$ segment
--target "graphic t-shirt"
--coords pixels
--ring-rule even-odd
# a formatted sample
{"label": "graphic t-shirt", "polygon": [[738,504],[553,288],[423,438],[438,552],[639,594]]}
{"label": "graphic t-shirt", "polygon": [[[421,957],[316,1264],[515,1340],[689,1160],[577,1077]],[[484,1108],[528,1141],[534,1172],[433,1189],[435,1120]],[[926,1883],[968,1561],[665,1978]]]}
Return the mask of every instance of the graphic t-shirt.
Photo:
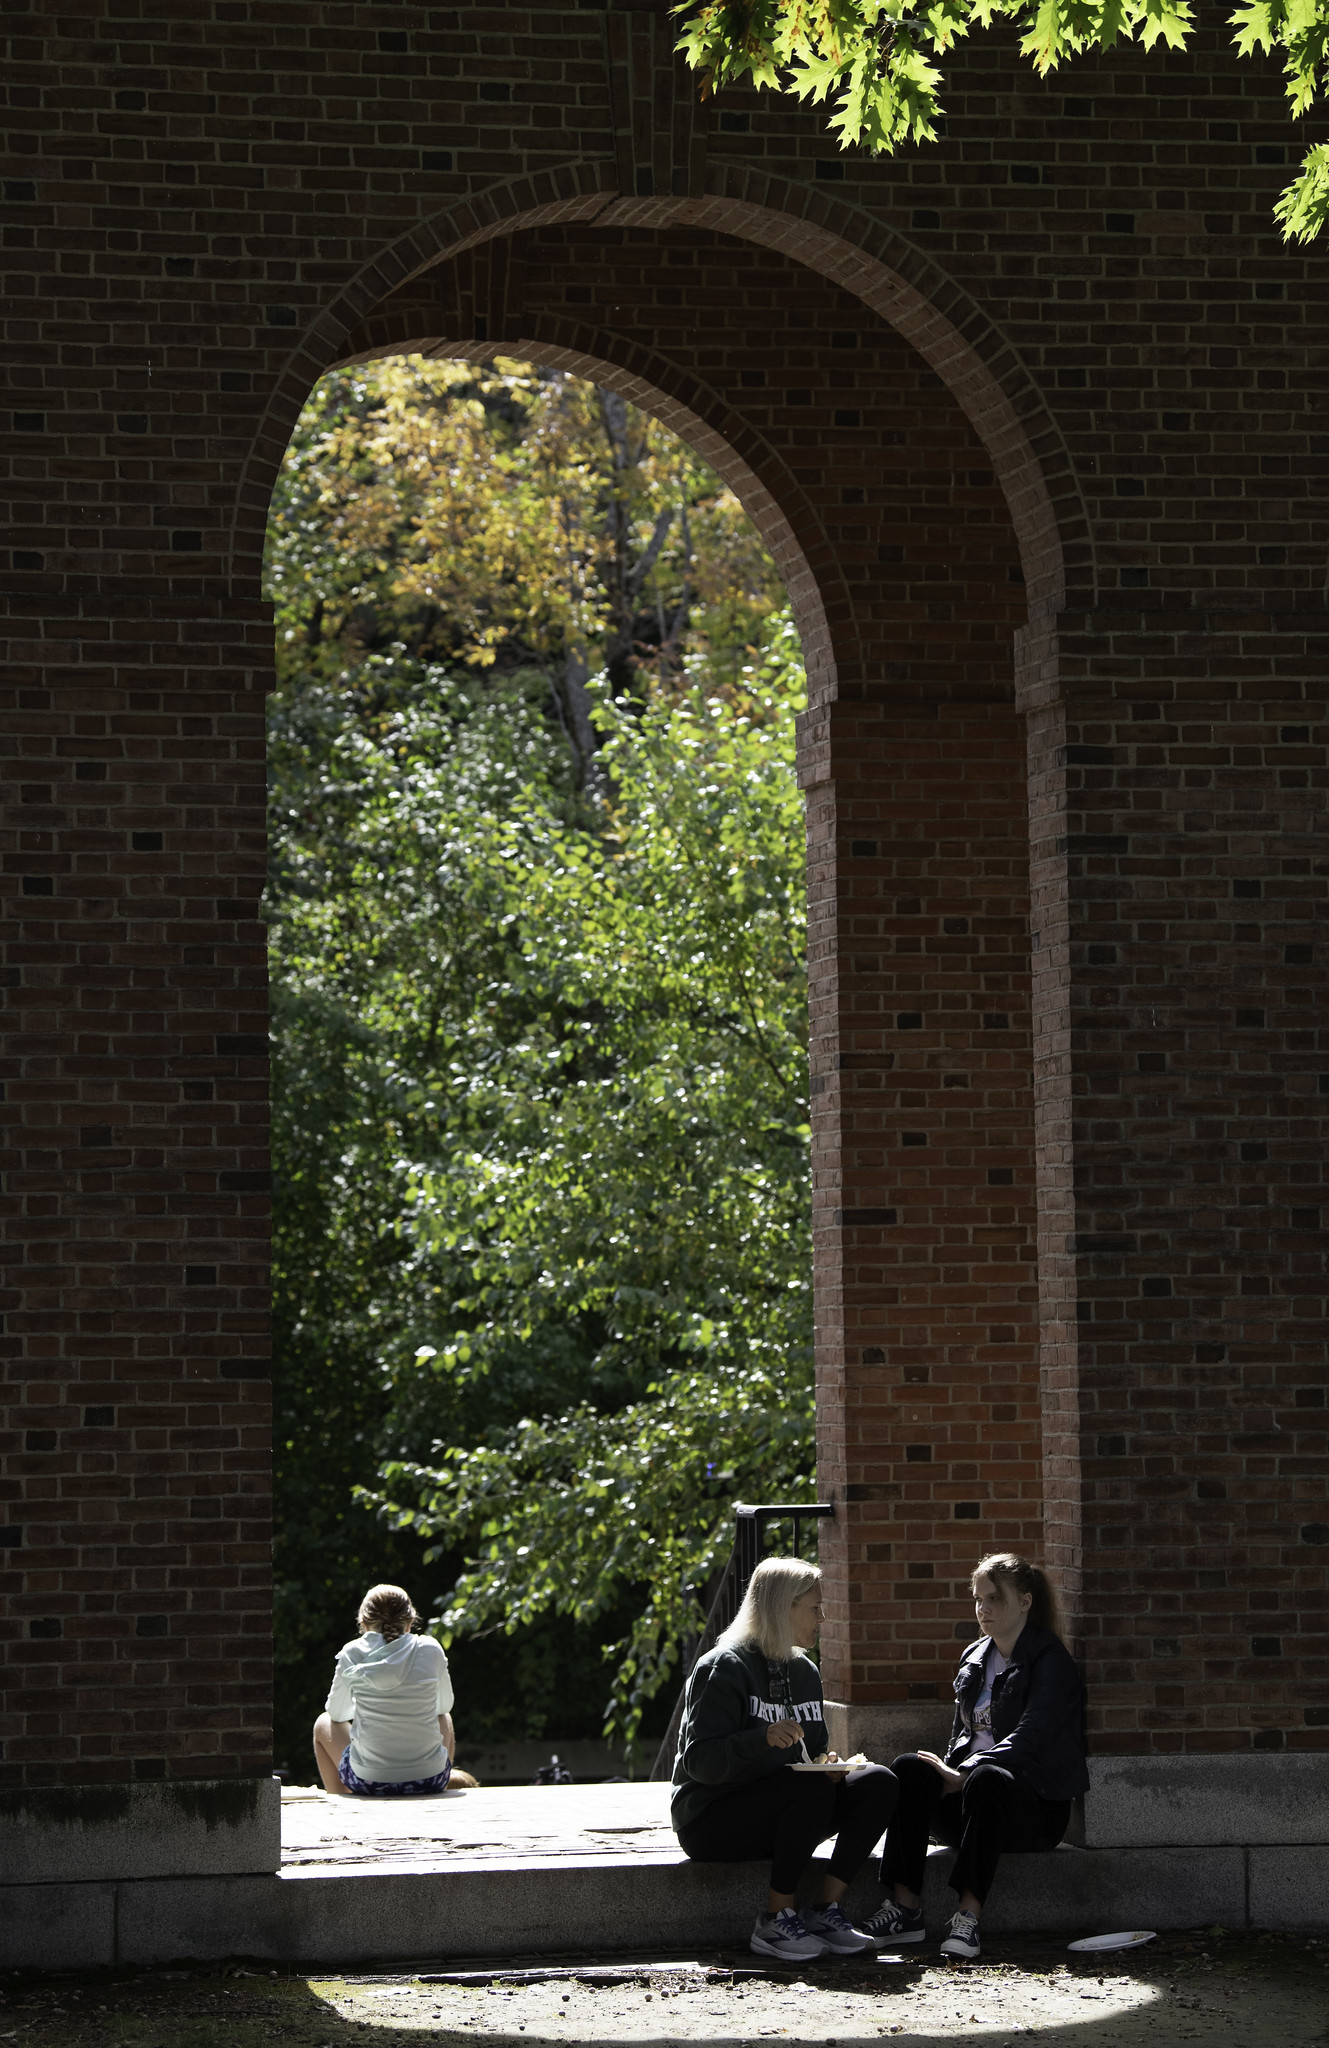
{"label": "graphic t-shirt", "polygon": [[809,1727],[823,1725],[824,1708],[820,1692],[813,1698],[795,1699],[788,1661],[767,1658],[765,1662],[767,1675],[766,1696],[761,1698],[754,1690],[749,1692],[748,1711],[753,1721],[772,1724],[787,1719],[794,1719]]}
{"label": "graphic t-shirt", "polygon": [[974,1731],[969,1750],[971,1756],[994,1748],[996,1744],[991,1722],[992,1691],[994,1681],[1007,1667],[1008,1661],[993,1644],[988,1651],[983,1668],[983,1685],[974,1703],[973,1716]]}

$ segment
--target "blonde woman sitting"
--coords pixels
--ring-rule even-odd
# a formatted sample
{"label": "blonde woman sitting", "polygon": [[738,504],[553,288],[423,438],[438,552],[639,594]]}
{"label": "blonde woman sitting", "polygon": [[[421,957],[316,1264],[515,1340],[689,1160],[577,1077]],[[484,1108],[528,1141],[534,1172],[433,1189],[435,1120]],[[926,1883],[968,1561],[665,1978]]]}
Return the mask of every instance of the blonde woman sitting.
{"label": "blonde woman sitting", "polygon": [[445,1653],[435,1638],[413,1633],[422,1621],[404,1589],[382,1583],[368,1591],[357,1614],[360,1634],[338,1652],[331,1691],[313,1730],[315,1758],[324,1788],[331,1793],[378,1797],[399,1797],[443,1792],[450,1782],[455,1741],[451,1712],[454,1696]]}
{"label": "blonde woman sitting", "polygon": [[[820,1571],[802,1560],[787,1557],[759,1563],[737,1618],[691,1672],[673,1777],[672,1820],[680,1845],[692,1860],[726,1862],[771,1857],[770,1890],[751,1937],[753,1951],[783,1960],[806,1961],[823,1953],[850,1954],[872,1947],[872,1938],[856,1930],[838,1903],[891,1818],[899,1792],[891,1771],[875,1765],[829,1774],[794,1772],[791,1765],[828,1754],[820,1671],[805,1652],[815,1641],[822,1615]],[[817,1904],[800,1915],[795,1906],[795,1891],[821,1841],[836,1838]]]}

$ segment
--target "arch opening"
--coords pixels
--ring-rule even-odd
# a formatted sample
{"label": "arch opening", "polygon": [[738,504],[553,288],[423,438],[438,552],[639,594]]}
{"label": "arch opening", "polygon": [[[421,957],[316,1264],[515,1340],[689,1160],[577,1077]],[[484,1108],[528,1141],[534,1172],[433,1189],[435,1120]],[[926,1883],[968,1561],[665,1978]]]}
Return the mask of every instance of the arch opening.
{"label": "arch opening", "polygon": [[500,350],[593,378],[676,425],[734,487],[777,557],[798,610],[814,691],[799,750],[808,804],[821,1483],[840,1503],[825,1549],[832,1576],[825,1658],[830,1683],[853,1708],[914,1716],[929,1739],[974,1545],[1040,1549],[1042,1523],[1027,815],[1023,727],[1014,702],[1013,647],[1032,619],[1048,624],[1061,597],[1065,506],[1054,504],[1013,403],[983,442],[972,423],[999,384],[981,361],[964,406],[953,391],[954,365],[980,359],[940,314],[929,331],[951,349],[949,378],[901,336],[898,279],[892,320],[870,306],[862,275],[833,284],[778,243],[672,217],[664,228],[602,205],[567,219],[515,217],[451,256],[435,254],[337,338],[336,360],[359,363],[407,349],[483,362]]}
{"label": "arch opening", "polygon": [[[778,1497],[810,1487],[812,1414],[802,807],[793,774],[795,711],[807,693],[779,575],[722,481],[668,430],[557,371],[416,357],[333,373],[316,391],[296,435],[273,517],[269,567],[281,649],[272,727],[275,856],[268,908],[274,975],[279,1558],[282,1755],[299,1750],[302,1699],[363,1585],[395,1576],[459,1644],[458,1732],[507,1742],[548,1718],[538,1665],[559,1670],[554,1744],[596,1735],[604,1693],[598,1637],[633,1639],[633,1685],[616,1709],[620,1735],[652,1692],[689,1607],[676,1571],[655,1572],[656,1549],[706,1581],[734,1492]],[[321,1495],[311,1465],[382,1495],[386,1523],[350,1516],[339,1549],[291,1612]],[[655,1502],[645,1478],[666,1436],[684,1451],[689,1481]],[[642,1540],[586,1524],[606,1470]],[[574,715],[579,692],[603,744],[591,754]],[[501,1638],[514,1612],[528,1618],[514,1647]],[[556,1641],[570,1604],[581,1640]],[[339,1418],[358,1412],[357,1453]]]}

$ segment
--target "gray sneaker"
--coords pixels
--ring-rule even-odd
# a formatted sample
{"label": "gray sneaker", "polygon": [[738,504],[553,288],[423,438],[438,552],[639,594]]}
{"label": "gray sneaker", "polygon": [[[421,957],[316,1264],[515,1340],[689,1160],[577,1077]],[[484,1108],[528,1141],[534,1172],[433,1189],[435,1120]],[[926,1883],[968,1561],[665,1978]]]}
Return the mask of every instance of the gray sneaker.
{"label": "gray sneaker", "polygon": [[810,1934],[799,1914],[792,1908],[786,1908],[773,1915],[764,1913],[758,1916],[750,1942],[752,1951],[782,1961],[801,1962],[814,1960],[825,1952],[827,1944],[820,1936]]}
{"label": "gray sneaker", "polygon": [[872,1936],[857,1929],[843,1911],[838,1901],[806,1909],[801,1916],[807,1932],[821,1940],[830,1954],[846,1955],[874,1950],[875,1944]]}
{"label": "gray sneaker", "polygon": [[950,1922],[940,1948],[941,1954],[959,1959],[976,1960],[981,1954],[977,1916],[966,1910],[957,1910]]}

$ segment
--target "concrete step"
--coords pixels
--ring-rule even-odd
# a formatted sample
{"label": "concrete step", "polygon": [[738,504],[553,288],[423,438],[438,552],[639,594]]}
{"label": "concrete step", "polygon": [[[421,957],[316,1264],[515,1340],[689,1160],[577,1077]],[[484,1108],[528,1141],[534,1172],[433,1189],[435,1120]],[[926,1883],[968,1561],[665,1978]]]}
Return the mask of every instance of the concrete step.
{"label": "concrete step", "polygon": [[[667,1787],[631,1785],[499,1790],[408,1802],[341,1800],[311,1793],[283,1798],[284,1865],[282,1872],[0,1886],[0,1966],[53,1968],[246,1956],[313,1967],[466,1956],[502,1958],[579,1950],[596,1953],[746,1942],[766,1885],[764,1864],[697,1865],[682,1856],[668,1826]],[[984,1919],[991,1931],[1084,1933],[1130,1928],[1322,1926],[1329,1915],[1329,1845],[1073,1850],[1004,1858]],[[926,1900],[930,1930],[938,1936],[955,1901],[946,1884],[951,1854],[939,1849],[929,1857]],[[850,1911],[865,1918],[881,1897],[870,1867],[850,1891]]]}

